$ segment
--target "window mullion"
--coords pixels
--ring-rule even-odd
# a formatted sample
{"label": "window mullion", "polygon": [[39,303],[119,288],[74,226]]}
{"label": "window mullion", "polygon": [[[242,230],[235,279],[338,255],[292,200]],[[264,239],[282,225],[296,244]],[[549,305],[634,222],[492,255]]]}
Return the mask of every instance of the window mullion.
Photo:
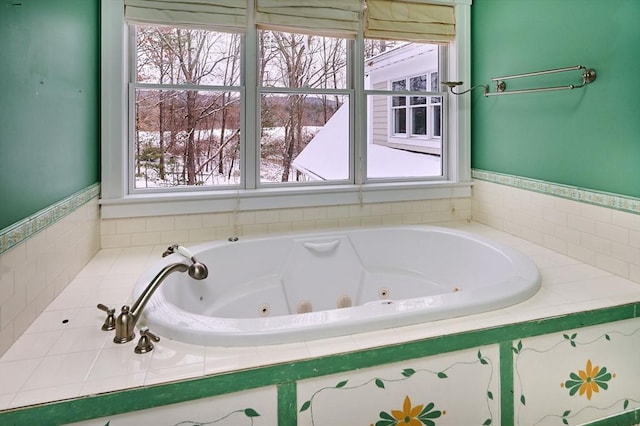
{"label": "window mullion", "polygon": [[256,189],[260,178],[260,156],[259,152],[260,148],[259,128],[260,122],[259,99],[257,78],[258,66],[258,57],[259,53],[257,45],[257,31],[255,21],[255,2],[249,0],[247,11],[247,31],[244,40],[244,48],[242,49],[243,79],[240,84],[245,87],[241,111],[241,119],[244,124],[241,134],[241,186],[246,189]]}
{"label": "window mullion", "polygon": [[367,170],[367,102],[367,97],[364,87],[364,61],[361,59],[365,57],[364,50],[364,38],[361,22],[359,31],[354,44],[353,55],[351,55],[352,79],[351,83],[354,90],[354,102],[351,103],[351,115],[353,126],[353,134],[350,145],[351,165],[350,177],[356,185],[361,185],[366,182]]}

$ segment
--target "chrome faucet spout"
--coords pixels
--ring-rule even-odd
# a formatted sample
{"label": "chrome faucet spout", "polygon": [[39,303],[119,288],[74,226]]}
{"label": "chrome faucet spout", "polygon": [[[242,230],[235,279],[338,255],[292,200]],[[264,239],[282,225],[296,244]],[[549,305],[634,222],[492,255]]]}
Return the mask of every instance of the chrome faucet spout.
{"label": "chrome faucet spout", "polygon": [[175,263],[166,266],[154,277],[130,308],[128,305],[122,306],[120,315],[117,317],[115,327],[115,336],[113,340],[116,343],[124,343],[134,339],[135,335],[134,328],[140,317],[143,310],[150,298],[167,276],[174,272],[184,272],[188,271],[190,267],[183,263]]}

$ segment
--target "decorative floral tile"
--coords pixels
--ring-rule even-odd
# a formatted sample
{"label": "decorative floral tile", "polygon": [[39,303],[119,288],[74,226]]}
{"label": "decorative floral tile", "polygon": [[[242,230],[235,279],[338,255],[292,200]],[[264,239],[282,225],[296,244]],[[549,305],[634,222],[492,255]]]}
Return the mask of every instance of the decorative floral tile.
{"label": "decorative floral tile", "polygon": [[499,389],[498,352],[497,345],[478,349],[468,350],[375,367],[298,382],[298,425],[349,425],[394,426],[398,425],[427,426],[474,424],[483,425],[500,424],[499,409]]}
{"label": "decorative floral tile", "polygon": [[268,387],[215,397],[207,398],[127,413],[73,424],[77,426],[129,426],[158,425],[191,426],[209,425],[224,426],[272,426],[278,424],[277,413],[277,392],[275,387]]}
{"label": "decorative floral tile", "polygon": [[638,349],[640,345],[640,318],[617,322],[518,341],[512,349],[514,358],[515,410],[516,423],[520,425],[575,425],[600,419],[640,407],[640,370],[638,362]]}

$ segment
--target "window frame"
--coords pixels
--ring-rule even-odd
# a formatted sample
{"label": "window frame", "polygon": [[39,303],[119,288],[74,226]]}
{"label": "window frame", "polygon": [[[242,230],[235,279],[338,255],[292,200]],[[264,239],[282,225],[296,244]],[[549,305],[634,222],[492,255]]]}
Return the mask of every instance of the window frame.
{"label": "window frame", "polygon": [[[434,135],[432,129],[435,129],[434,110],[434,106],[442,106],[442,100],[439,102],[433,102],[433,98],[442,98],[438,96],[424,94],[425,102],[418,104],[413,104],[411,99],[417,95],[393,95],[389,106],[391,119],[389,125],[389,137],[395,139],[395,142],[402,144],[406,143],[409,147],[413,145],[412,141],[426,141],[436,139],[442,139],[442,130],[440,127],[440,135]],[[418,133],[414,133],[414,124],[415,120],[414,109],[419,108],[426,108],[426,125],[424,134]],[[410,87],[411,80],[419,77],[424,76],[431,87],[431,79],[434,74],[439,75],[439,70],[427,71],[423,74],[411,75],[407,77],[389,81],[389,87],[392,92],[394,89],[394,84],[402,81],[408,82]],[[404,124],[405,132],[396,132],[396,115],[393,111],[401,109],[405,110]],[[404,104],[400,105],[394,105],[393,98],[397,97],[405,99]],[[430,88],[426,93],[434,90]]]}
{"label": "window frame", "polygon": [[[366,182],[366,164],[355,167],[352,183],[330,185],[258,187],[254,184],[239,188],[220,189],[200,188],[186,192],[131,193],[128,182],[129,164],[128,121],[130,117],[128,102],[128,69],[131,60],[124,52],[131,52],[123,10],[123,0],[101,1],[101,190],[101,213],[103,218],[134,217],[212,212],[319,206],[466,197],[470,196],[471,179],[470,156],[470,96],[452,96],[447,94],[442,104],[444,117],[442,130],[448,137],[446,161],[446,178],[433,180]],[[447,79],[469,81],[470,71],[470,0],[430,0],[434,3],[454,5],[457,25],[456,39],[449,45],[449,54],[445,61]],[[246,150],[247,141],[256,139],[257,125],[246,125],[241,140],[241,149],[245,149],[241,172],[246,183],[256,182],[255,175],[259,169],[259,159]],[[351,104],[350,116],[355,140],[366,141],[366,123],[353,121],[354,117],[366,114],[366,102],[359,102],[357,106]],[[246,53],[243,63],[246,70],[256,66],[256,46],[246,41],[257,36],[255,26],[248,25],[244,49]],[[242,82],[246,105],[256,105],[258,94],[255,81],[245,77],[252,73],[244,73]],[[364,61],[352,61],[355,81],[364,81]],[[352,148],[354,157],[366,159],[366,143],[360,143]],[[364,43],[362,37],[354,41],[354,57],[364,57]],[[356,84],[353,90],[355,98],[366,99],[364,88]],[[247,119],[251,112],[243,112],[245,124],[254,122]]]}

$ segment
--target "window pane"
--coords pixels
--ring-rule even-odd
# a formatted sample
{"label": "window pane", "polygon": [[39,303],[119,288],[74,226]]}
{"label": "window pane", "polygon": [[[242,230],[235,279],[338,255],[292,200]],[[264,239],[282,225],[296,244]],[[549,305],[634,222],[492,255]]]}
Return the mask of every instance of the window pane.
{"label": "window pane", "polygon": [[395,96],[393,97],[392,98],[392,106],[396,107],[397,106],[405,106],[406,104],[406,97],[404,96]]}
{"label": "window pane", "polygon": [[433,136],[436,137],[441,137],[441,123],[442,119],[441,114],[441,105],[437,105],[433,107]]}
{"label": "window pane", "polygon": [[406,133],[406,127],[402,127],[406,121],[406,108],[389,108],[389,95],[369,95],[367,103],[367,179],[391,178],[392,179],[441,177],[443,172],[442,163],[442,139],[428,137],[427,119],[431,106],[410,107],[412,136],[401,134],[400,129]]}
{"label": "window pane", "polygon": [[135,125],[133,166],[135,173],[134,188],[174,187],[188,185],[209,186],[239,184],[240,93],[230,91],[220,92],[212,91],[137,89],[135,95]]}
{"label": "window pane", "polygon": [[[439,84],[438,74],[437,72],[433,72],[430,77],[431,79],[431,91],[439,91],[441,90]],[[431,97],[429,102],[436,104],[440,104],[443,98],[439,97]]]}
{"label": "window pane", "polygon": [[394,116],[394,129],[393,134],[406,134],[406,108],[401,108],[393,110]]}
{"label": "window pane", "polygon": [[270,94],[262,94],[261,105],[260,154],[260,179],[262,183],[319,181],[349,179],[349,118],[348,97],[344,95],[288,94]]}
{"label": "window pane", "polygon": [[270,31],[259,31],[259,63],[258,84],[263,87],[316,88],[322,88],[343,89],[347,87],[347,61],[346,40],[337,38]]}
{"label": "window pane", "polygon": [[427,135],[427,107],[415,107],[411,109],[412,111],[412,135]]}
{"label": "window pane", "polygon": [[136,81],[143,83],[166,84],[186,84],[235,86],[239,85],[241,35],[202,30],[173,28],[161,26],[136,26]]}
{"label": "window pane", "polygon": [[406,80],[402,79],[404,80],[394,81],[392,83],[392,90],[406,90]]}

